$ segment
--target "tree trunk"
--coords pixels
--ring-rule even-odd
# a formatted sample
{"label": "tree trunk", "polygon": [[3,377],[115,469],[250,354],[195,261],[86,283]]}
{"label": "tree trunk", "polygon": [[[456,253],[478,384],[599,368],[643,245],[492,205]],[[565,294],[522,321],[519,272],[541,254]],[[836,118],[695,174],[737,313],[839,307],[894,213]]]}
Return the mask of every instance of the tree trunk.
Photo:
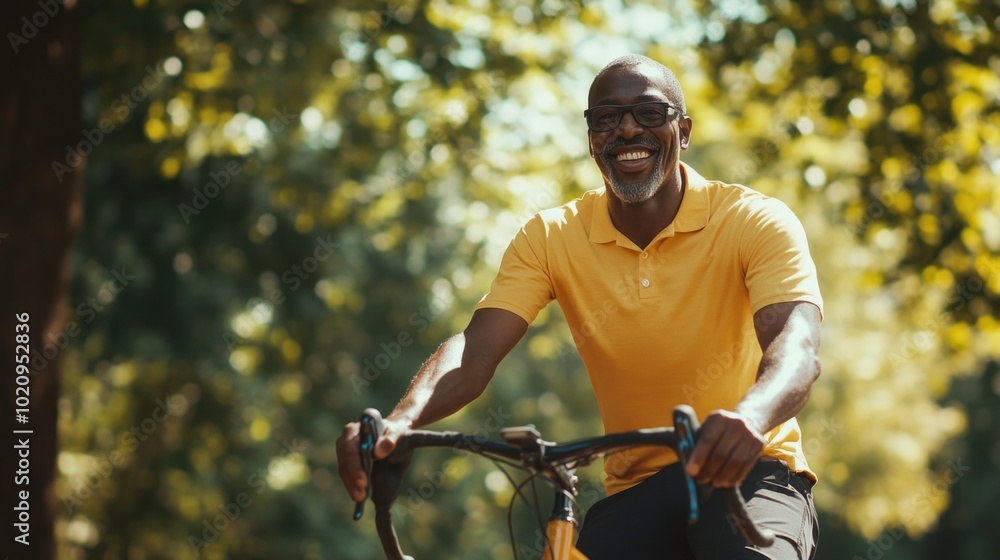
{"label": "tree trunk", "polygon": [[[3,389],[0,399],[0,430],[4,431],[2,456],[3,506],[9,520],[3,521],[3,549],[14,559],[51,559],[55,557],[55,519],[58,505],[54,487],[57,446],[57,402],[59,394],[58,355],[70,338],[63,332],[67,308],[71,248],[80,223],[83,159],[67,156],[67,148],[83,141],[80,112],[79,41],[80,8],[71,0],[6,0],[0,4],[0,29],[5,35],[0,71],[4,84],[0,89],[0,299],[0,373]],[[28,376],[18,376],[16,365],[28,345]],[[26,330],[31,342],[25,345],[15,338]],[[15,524],[26,518],[27,538]],[[28,398],[27,406],[18,406],[17,397]]]}

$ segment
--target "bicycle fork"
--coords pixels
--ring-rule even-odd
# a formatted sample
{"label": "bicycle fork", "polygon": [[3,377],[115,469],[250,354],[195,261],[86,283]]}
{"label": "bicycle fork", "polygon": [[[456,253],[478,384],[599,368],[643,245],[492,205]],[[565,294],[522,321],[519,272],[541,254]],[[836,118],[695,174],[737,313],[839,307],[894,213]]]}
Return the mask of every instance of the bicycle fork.
{"label": "bicycle fork", "polygon": [[546,529],[546,544],[541,560],[588,560],[585,555],[575,548],[574,542],[577,522],[571,500],[563,490],[556,495],[555,504]]}

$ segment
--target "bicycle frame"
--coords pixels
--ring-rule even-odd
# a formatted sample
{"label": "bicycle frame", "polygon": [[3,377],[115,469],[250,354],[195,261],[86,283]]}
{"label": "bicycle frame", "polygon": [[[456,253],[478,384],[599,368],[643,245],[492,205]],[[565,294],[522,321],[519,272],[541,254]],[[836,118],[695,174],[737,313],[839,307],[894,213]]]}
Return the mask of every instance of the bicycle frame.
{"label": "bicycle frame", "polygon": [[[533,426],[501,429],[505,441],[477,440],[472,436],[452,432],[410,431],[399,439],[392,456],[375,462],[373,455],[374,444],[382,432],[381,416],[377,410],[367,409],[362,416],[359,446],[368,481],[366,499],[370,496],[375,506],[376,527],[388,560],[413,560],[403,554],[392,526],[390,508],[396,496],[413,449],[425,447],[451,447],[489,456],[520,461],[525,469],[549,480],[557,490],[553,509],[547,524],[542,560],[588,560],[575,546],[576,522],[572,496],[576,495],[576,469],[613,450],[638,445],[657,445],[673,448],[685,465],[694,446],[698,424],[692,408],[681,405],[674,410],[674,428],[645,429],[580,440],[560,445],[544,441]],[[735,525],[752,544],[768,547],[774,540],[772,532],[756,528],[747,511],[742,496],[736,488],[720,488]],[[685,472],[689,493],[689,524],[698,520],[697,490],[694,482]],[[356,504],[354,520],[361,519],[365,500]]]}
{"label": "bicycle frame", "polygon": [[[546,538],[541,560],[588,560],[587,556],[577,549],[574,542],[577,529],[577,523],[572,501],[563,490],[556,493],[554,506],[546,526]],[[568,477],[559,477],[572,483],[576,480],[570,473]]]}
{"label": "bicycle frame", "polygon": [[576,531],[576,526],[574,522],[563,520],[549,520],[547,527],[547,541],[545,549],[542,556],[542,560],[588,560],[588,557],[578,550],[573,543]]}

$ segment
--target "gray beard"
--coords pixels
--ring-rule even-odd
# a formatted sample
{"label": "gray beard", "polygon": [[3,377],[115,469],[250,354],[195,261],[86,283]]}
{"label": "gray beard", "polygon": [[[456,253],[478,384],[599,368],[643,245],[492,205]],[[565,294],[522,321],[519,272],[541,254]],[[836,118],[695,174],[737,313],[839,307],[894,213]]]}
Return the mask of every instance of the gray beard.
{"label": "gray beard", "polygon": [[641,182],[626,183],[619,178],[616,171],[609,164],[610,176],[610,186],[614,193],[625,203],[638,203],[643,202],[651,198],[662,184],[665,176],[662,165],[655,165],[654,169],[646,180]]}

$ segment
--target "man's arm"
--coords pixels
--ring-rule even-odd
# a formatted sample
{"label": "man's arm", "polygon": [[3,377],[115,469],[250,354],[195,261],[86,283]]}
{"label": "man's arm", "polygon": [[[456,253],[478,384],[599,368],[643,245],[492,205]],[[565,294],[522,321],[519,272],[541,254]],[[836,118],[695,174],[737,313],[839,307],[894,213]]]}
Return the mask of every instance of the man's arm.
{"label": "man's arm", "polygon": [[[385,429],[376,446],[375,458],[383,458],[391,453],[400,435],[407,430],[421,427],[451,415],[479,396],[492,378],[499,363],[524,335],[529,325],[520,316],[505,310],[488,308],[476,311],[465,331],[452,337],[442,344],[421,368],[398,404],[385,419]],[[361,464],[358,449],[359,423],[353,422],[346,426],[336,442],[340,476],[352,499],[358,501],[364,499],[367,482]]]}
{"label": "man's arm", "polygon": [[814,304],[803,302],[790,302],[765,306],[754,315],[754,324],[763,355],[758,371],[757,380],[733,411],[715,410],[703,421],[698,441],[688,467],[689,472],[700,482],[722,487],[738,485],[751,470],[767,443],[764,434],[793,417],[807,402],[813,382],[819,377],[820,311]]}

